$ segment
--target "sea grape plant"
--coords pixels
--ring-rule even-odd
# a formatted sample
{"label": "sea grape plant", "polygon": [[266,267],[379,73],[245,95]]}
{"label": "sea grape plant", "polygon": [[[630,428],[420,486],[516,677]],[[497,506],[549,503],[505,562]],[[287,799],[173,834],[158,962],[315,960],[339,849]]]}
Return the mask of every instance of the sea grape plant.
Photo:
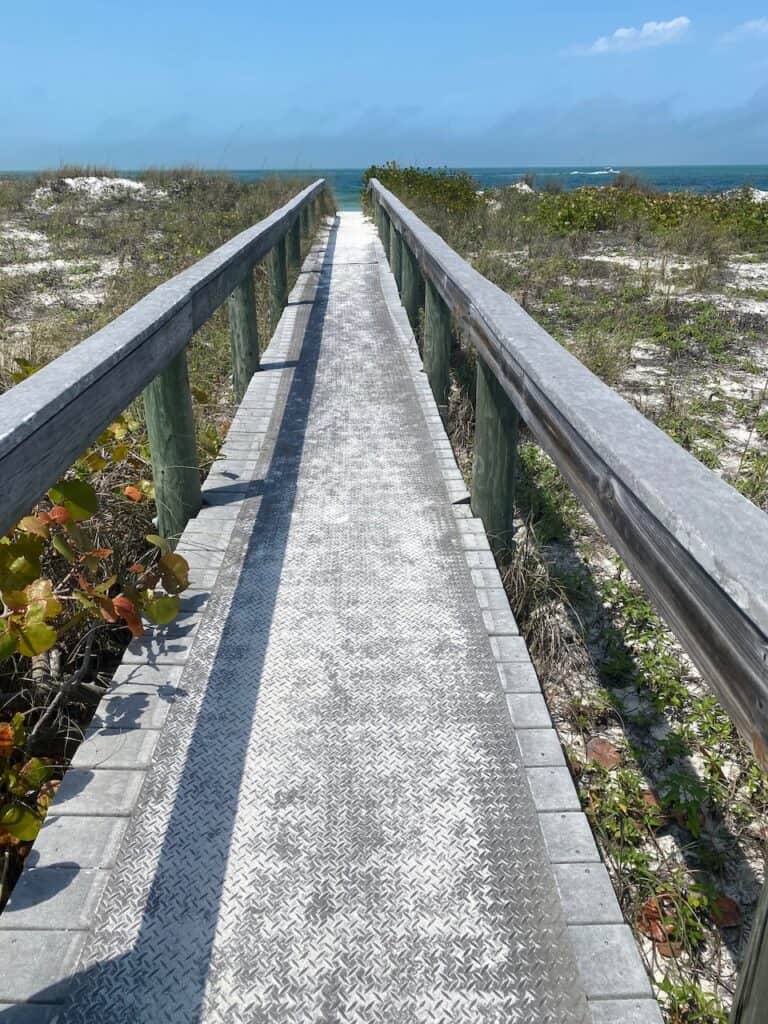
{"label": "sea grape plant", "polygon": [[[56,759],[35,756],[41,735],[65,718],[68,702],[94,701],[101,691],[91,682],[93,657],[106,633],[122,630],[137,638],[145,632],[145,621],[162,627],[175,619],[180,609],[180,595],[188,585],[188,564],[164,539],[151,533],[139,540],[143,554],[136,558],[135,526],[131,508],[154,497],[151,481],[143,478],[150,456],[140,421],[126,413],[109,426],[94,445],[0,541],[0,671],[4,676],[4,700],[0,708],[0,733],[0,851],[34,840],[55,786]],[[63,660],[79,667],[62,672]]]}

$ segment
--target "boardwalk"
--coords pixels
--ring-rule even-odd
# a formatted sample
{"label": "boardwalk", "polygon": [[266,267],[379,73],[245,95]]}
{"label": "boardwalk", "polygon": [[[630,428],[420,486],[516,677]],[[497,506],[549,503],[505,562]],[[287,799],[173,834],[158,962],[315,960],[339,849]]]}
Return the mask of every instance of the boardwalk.
{"label": "boardwalk", "polygon": [[[587,1024],[592,1020],[576,956],[611,959],[625,974],[623,992],[593,981],[589,995],[603,998],[594,1020],[658,1020],[645,978],[610,892],[597,907],[600,946],[592,945],[594,919],[568,917],[592,870],[603,872],[581,817],[521,639],[504,601],[485,539],[471,515],[373,228],[358,214],[342,214],[321,237],[303,270],[271,346],[233,424],[223,461],[207,482],[205,508],[186,530],[180,549],[193,563],[193,590],[167,640],[133,645],[92,737],[83,744],[39,841],[35,873],[50,879],[77,855],[56,838],[77,825],[87,840],[69,889],[58,890],[37,938],[56,954],[61,981],[46,987],[30,976],[25,997],[41,1005],[0,1009],[0,1020],[169,1024],[203,1021],[219,1024],[476,1024]],[[4,918],[0,948],[11,963],[47,912],[45,902],[25,907],[24,883]],[[571,911],[560,903],[554,874],[571,893]],[[77,930],[55,918],[60,904],[80,923]],[[524,729],[516,739],[503,690]],[[546,848],[537,811],[552,819]],[[557,856],[563,825],[570,853]],[[19,996],[0,984],[0,1004]]]}

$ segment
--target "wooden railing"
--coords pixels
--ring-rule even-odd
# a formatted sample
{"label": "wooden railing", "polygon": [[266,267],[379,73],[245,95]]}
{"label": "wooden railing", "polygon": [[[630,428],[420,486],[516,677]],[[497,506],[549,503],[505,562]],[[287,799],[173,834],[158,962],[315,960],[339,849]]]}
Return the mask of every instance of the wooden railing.
{"label": "wooden railing", "polygon": [[[406,309],[415,326],[424,307],[423,360],[438,405],[447,400],[451,338],[454,325],[473,346],[477,354],[476,417],[470,502],[499,549],[512,539],[514,465],[518,422],[521,418],[632,571],[711,686],[762,766],[768,768],[768,517],[668,437],[559,345],[511,297],[478,273],[375,178],[368,185],[374,216]],[[731,1021],[752,1024],[768,1019],[768,946],[761,938],[768,930],[768,896],[763,895]]]}
{"label": "wooden railing", "polygon": [[120,413],[143,391],[154,478],[160,534],[172,540],[201,506],[201,489],[185,349],[193,335],[227,299],[229,313],[234,393],[239,402],[260,362],[253,277],[254,265],[268,257],[271,312],[275,323],[287,299],[288,264],[300,264],[302,235],[308,238],[314,233],[320,197],[327,185],[321,178],[256,225],[247,229],[186,270],[159,286],[111,323],[0,397],[0,478],[2,482],[0,536],[13,526]]}

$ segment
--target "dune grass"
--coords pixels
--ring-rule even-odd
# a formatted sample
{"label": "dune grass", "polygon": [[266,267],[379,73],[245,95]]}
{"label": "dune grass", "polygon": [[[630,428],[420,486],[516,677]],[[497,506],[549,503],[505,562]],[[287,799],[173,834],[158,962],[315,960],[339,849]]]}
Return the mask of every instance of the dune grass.
{"label": "dune grass", "polygon": [[[767,781],[725,714],[632,577],[569,490],[559,472],[523,428],[518,453],[515,508],[520,524],[514,549],[503,556],[501,568],[510,602],[528,643],[585,810],[591,822],[627,921],[632,925],[668,1024],[725,1024],[762,879],[768,804]],[[564,345],[670,435],[762,508],[768,507],[768,412],[766,405],[768,303],[764,309],[745,283],[768,273],[768,204],[755,204],[746,192],[722,197],[659,194],[633,180],[561,194],[510,189],[481,193],[472,178],[386,166],[369,170],[482,272],[514,297]],[[474,356],[464,338],[454,338],[449,424],[458,463],[470,481],[474,419]]]}
{"label": "dune grass", "polygon": [[[34,586],[44,585],[47,602],[14,586],[15,606],[6,605],[0,627],[0,910],[17,877],[50,800],[136,623],[137,607],[151,622],[165,622],[186,583],[183,565],[170,582],[157,570],[159,553],[170,554],[154,536],[152,471],[141,402],[138,398],[78,462],[69,481],[88,507],[76,522],[69,513],[65,491],[53,491],[4,541],[28,553]],[[105,169],[71,167],[25,179],[0,180],[0,389],[7,389],[118,316],[152,289],[278,208],[306,184],[278,178],[247,185],[221,174],[206,174],[190,168],[146,172],[138,189]],[[234,411],[227,315],[223,307],[197,332],[187,350],[195,414],[200,471],[204,475],[216,455]],[[265,347],[271,335],[267,269],[260,265],[255,272],[260,339]],[[0,557],[0,581],[5,599],[19,573]],[[22,792],[19,772],[36,781]],[[50,519],[53,512],[69,516],[62,521]]]}

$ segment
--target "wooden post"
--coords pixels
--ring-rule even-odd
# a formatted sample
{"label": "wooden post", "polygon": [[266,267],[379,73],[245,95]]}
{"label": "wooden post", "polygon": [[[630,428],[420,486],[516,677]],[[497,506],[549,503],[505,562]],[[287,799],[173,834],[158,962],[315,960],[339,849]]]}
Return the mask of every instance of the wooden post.
{"label": "wooden post", "polygon": [[304,205],[301,210],[300,216],[301,222],[301,232],[304,239],[308,240],[310,236],[309,221],[309,210],[308,205]]}
{"label": "wooden post", "polygon": [[423,350],[423,362],[437,405],[442,406],[447,404],[450,385],[450,375],[449,371],[452,340],[450,311],[432,282],[427,278],[425,292],[425,316]]}
{"label": "wooden post", "polygon": [[240,402],[246,391],[251,378],[260,367],[260,354],[253,275],[250,270],[247,275],[228,297],[228,309],[232,362],[233,389],[236,402]]}
{"label": "wooden post", "polygon": [[379,228],[380,237],[385,253],[389,254],[389,245],[391,225],[389,216],[385,210],[381,207],[381,220]]}
{"label": "wooden post", "polygon": [[144,390],[143,395],[146,421],[151,453],[157,511],[158,533],[175,545],[188,520],[198,512],[201,504],[201,488],[196,446],[194,417],[185,351],[181,351]]}
{"label": "wooden post", "polygon": [[730,1024],[764,1024],[768,1005],[768,885],[764,885],[760,897],[753,921],[751,933],[745,958],[741,968],[736,993],[729,1020]]}
{"label": "wooden post", "polygon": [[273,330],[279,320],[287,300],[287,261],[285,236],[278,241],[269,254],[269,282],[271,323]]}
{"label": "wooden post", "polygon": [[393,230],[391,238],[390,255],[390,266],[398,288],[399,293],[401,291],[402,281],[402,255],[403,243],[400,234],[397,230]]}
{"label": "wooden post", "polygon": [[402,300],[411,324],[414,329],[418,328],[419,316],[419,310],[424,304],[424,281],[416,260],[405,240],[401,237],[401,272],[402,286],[401,290]]}
{"label": "wooden post", "polygon": [[471,503],[473,512],[482,519],[492,547],[496,553],[512,546],[513,532],[513,507],[514,477],[518,424],[517,412],[491,370],[478,354],[477,361],[475,417]]}
{"label": "wooden post", "polygon": [[301,267],[301,226],[300,219],[297,217],[289,231],[287,237],[287,261],[290,267],[297,270]]}

